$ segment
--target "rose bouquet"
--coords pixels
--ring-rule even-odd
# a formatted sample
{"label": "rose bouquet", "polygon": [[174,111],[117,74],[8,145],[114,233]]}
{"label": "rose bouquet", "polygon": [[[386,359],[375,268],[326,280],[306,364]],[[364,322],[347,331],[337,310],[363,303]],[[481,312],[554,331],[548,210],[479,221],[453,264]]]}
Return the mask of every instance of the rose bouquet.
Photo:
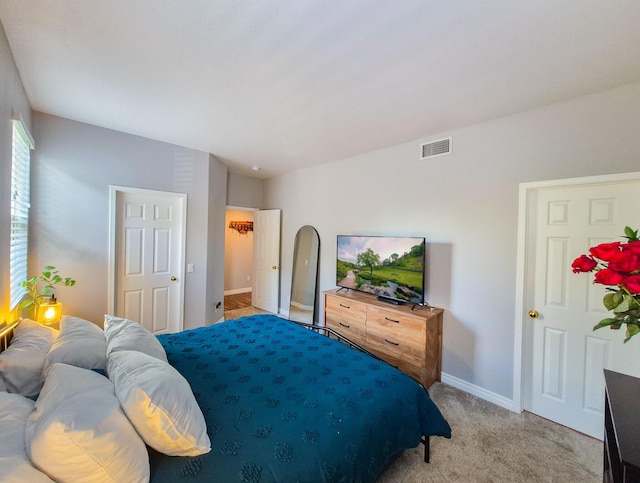
{"label": "rose bouquet", "polygon": [[640,332],[640,243],[637,230],[625,227],[625,236],[627,243],[617,242],[605,243],[589,248],[589,255],[582,255],[573,261],[572,265],[573,273],[594,272],[594,283],[605,285],[608,292],[604,296],[603,303],[606,309],[612,311],[613,316],[603,319],[595,326],[594,330],[608,326],[612,329],[620,329],[623,323],[627,325],[625,343],[632,337]]}

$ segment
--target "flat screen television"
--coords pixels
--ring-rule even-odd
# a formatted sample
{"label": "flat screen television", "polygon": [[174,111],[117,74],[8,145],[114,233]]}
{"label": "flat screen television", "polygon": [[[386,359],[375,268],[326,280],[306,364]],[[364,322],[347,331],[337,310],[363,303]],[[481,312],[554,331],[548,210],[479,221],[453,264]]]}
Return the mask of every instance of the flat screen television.
{"label": "flat screen television", "polygon": [[351,289],[375,295],[382,300],[393,303],[402,303],[423,304],[425,284],[425,237],[371,236],[337,235],[337,259],[336,282],[339,287]]}

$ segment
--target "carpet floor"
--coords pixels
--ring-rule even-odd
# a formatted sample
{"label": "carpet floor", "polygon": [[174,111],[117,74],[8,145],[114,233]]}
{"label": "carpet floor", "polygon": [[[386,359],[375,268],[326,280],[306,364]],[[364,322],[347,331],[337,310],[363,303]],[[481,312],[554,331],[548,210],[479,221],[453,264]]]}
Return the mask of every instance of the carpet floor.
{"label": "carpet floor", "polygon": [[452,438],[431,437],[431,464],[423,463],[423,447],[407,450],[383,475],[377,483],[418,483],[441,482],[472,483],[487,482],[534,482],[593,483],[602,481],[603,442],[597,440],[527,412],[517,414],[452,387],[436,382],[428,391],[452,427]]}

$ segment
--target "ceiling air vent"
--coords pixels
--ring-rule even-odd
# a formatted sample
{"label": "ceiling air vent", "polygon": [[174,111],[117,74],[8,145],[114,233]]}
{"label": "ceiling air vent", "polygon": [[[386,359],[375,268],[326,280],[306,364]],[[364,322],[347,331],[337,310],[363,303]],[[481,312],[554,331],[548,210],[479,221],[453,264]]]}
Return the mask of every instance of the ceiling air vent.
{"label": "ceiling air vent", "polygon": [[420,159],[425,159],[434,157],[439,156],[451,154],[451,149],[452,137],[442,139],[438,140],[427,143],[421,145],[421,155]]}

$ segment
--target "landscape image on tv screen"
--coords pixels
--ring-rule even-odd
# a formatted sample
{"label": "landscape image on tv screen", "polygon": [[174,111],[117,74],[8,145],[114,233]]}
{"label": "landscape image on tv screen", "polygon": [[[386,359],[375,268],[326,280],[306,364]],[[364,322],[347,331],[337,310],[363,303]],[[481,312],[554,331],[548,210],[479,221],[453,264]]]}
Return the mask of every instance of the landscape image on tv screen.
{"label": "landscape image on tv screen", "polygon": [[424,303],[424,287],[425,239],[417,237],[353,236],[338,235],[337,248],[337,282],[338,286],[410,303],[420,304]]}

